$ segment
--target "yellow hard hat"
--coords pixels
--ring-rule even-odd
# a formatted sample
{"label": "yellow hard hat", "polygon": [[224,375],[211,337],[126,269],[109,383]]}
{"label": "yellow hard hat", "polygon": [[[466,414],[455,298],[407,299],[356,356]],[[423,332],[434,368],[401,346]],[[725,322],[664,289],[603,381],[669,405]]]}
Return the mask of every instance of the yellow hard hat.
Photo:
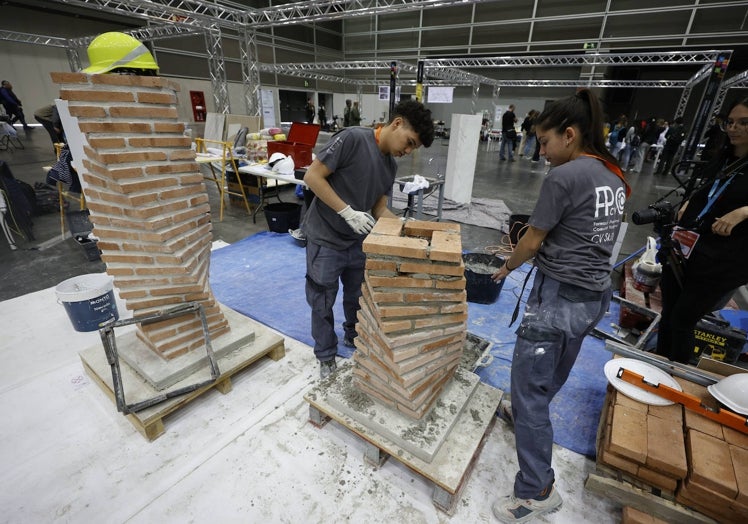
{"label": "yellow hard hat", "polygon": [[127,34],[119,32],[107,32],[96,37],[90,44],[87,50],[90,66],[81,71],[85,73],[96,74],[106,73],[119,68],[150,70],[158,70],[158,66],[148,49],[138,40]]}

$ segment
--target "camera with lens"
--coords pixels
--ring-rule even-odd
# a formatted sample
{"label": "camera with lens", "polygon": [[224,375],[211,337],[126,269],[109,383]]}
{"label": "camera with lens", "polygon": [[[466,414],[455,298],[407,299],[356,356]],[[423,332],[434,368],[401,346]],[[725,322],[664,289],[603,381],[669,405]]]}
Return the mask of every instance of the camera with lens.
{"label": "camera with lens", "polygon": [[656,227],[675,223],[675,206],[669,202],[663,201],[649,205],[647,209],[634,212],[632,216],[633,223],[637,225],[642,225],[654,223]]}

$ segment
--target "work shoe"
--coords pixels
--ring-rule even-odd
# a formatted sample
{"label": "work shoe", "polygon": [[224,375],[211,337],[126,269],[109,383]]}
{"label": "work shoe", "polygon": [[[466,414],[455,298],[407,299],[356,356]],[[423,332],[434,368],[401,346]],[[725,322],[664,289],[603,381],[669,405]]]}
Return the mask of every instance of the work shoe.
{"label": "work shoe", "polygon": [[492,511],[495,517],[500,521],[506,523],[521,523],[529,521],[540,516],[554,512],[561,508],[563,501],[560,495],[555,488],[551,486],[551,492],[542,499],[520,499],[512,495],[500,498],[492,504]]}
{"label": "work shoe", "polygon": [[337,368],[336,361],[334,357],[332,360],[328,361],[320,362],[320,379],[324,379],[334,372]]}
{"label": "work shoe", "polygon": [[511,395],[507,393],[502,395],[497,412],[497,416],[511,427],[513,428],[514,424],[512,410]]}
{"label": "work shoe", "polygon": [[346,347],[352,348],[356,348],[355,342],[355,338],[345,336],[347,337],[344,337],[343,345]]}

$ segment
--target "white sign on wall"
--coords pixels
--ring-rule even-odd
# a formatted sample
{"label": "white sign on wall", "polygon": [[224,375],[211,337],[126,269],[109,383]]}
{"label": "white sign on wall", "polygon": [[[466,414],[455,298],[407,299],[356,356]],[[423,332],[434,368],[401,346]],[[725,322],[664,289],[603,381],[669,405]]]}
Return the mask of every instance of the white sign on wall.
{"label": "white sign on wall", "polygon": [[379,86],[378,89],[378,99],[381,100],[389,100],[390,96],[390,87],[388,86]]}
{"label": "white sign on wall", "polygon": [[427,91],[427,103],[453,103],[453,95],[454,87],[448,86],[428,86]]}
{"label": "white sign on wall", "polygon": [[264,128],[276,127],[275,116],[275,107],[273,94],[273,90],[261,89],[261,98],[263,122]]}

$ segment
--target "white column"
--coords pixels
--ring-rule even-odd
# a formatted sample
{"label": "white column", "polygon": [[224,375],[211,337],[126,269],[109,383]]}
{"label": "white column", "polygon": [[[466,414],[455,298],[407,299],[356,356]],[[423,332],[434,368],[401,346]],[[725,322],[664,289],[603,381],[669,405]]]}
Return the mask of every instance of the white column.
{"label": "white column", "polygon": [[453,114],[450,129],[450,139],[447,162],[445,182],[445,198],[461,203],[470,203],[471,199],[475,166],[480,135],[481,115]]}

